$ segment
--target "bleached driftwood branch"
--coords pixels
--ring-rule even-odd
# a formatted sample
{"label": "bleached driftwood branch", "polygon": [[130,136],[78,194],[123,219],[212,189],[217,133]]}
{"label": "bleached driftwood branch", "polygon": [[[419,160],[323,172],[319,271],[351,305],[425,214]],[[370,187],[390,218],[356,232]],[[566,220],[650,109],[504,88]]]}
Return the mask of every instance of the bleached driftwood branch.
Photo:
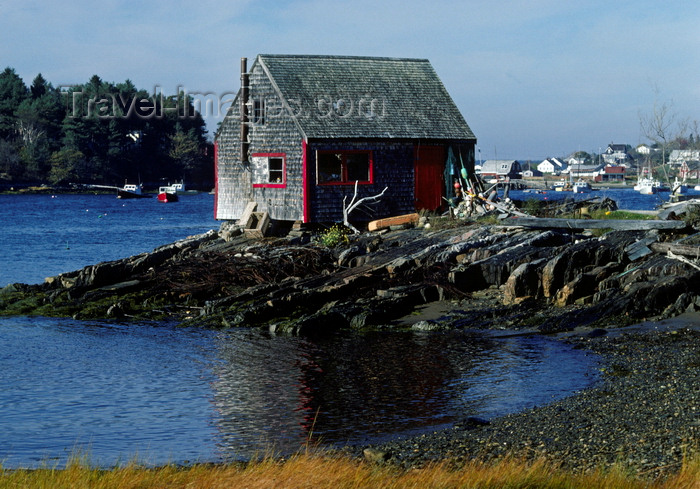
{"label": "bleached driftwood branch", "polygon": [[357,197],[358,181],[356,180],[354,187],[354,194],[349,204],[346,207],[346,200],[347,196],[344,196],[343,201],[343,224],[352,230],[355,234],[359,234],[360,231],[350,224],[348,216],[353,211],[361,204],[372,202],[379,200],[384,194],[388,188],[387,185],[382,192],[376,195],[362,198],[356,201]]}

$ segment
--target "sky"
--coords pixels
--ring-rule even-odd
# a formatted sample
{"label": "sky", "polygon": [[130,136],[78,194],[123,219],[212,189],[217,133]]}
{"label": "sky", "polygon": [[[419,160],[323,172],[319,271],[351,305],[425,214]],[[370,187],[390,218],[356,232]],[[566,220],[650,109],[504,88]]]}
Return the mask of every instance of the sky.
{"label": "sky", "polygon": [[476,136],[480,158],[534,160],[581,151],[597,154],[611,143],[636,145],[649,142],[639,122],[654,113],[654,106],[668,106],[674,124],[700,120],[700,3],[696,0],[577,1],[421,0],[286,0],[169,0],[67,0],[56,2],[29,0],[0,0],[0,69],[11,66],[28,86],[39,72],[56,87],[86,83],[94,74],[109,82],[132,81],[137,88],[171,95],[182,89],[191,94],[205,94],[216,102],[203,112],[211,136],[240,84],[240,58],[247,57],[249,68],[257,54],[306,54],[428,58]]}

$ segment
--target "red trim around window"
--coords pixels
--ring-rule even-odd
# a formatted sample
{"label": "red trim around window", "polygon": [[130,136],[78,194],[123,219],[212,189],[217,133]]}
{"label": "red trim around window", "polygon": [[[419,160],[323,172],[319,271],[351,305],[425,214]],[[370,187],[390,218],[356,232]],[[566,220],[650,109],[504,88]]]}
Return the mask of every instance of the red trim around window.
{"label": "red trim around window", "polygon": [[218,207],[219,190],[218,175],[218,141],[214,141],[214,195],[215,193],[214,202],[214,219],[217,219]]}
{"label": "red trim around window", "polygon": [[308,149],[306,141],[302,139],[302,200],[303,204],[302,217],[303,222],[305,223],[309,222],[310,216],[310,201],[308,185],[307,162],[307,153]]}
{"label": "red trim around window", "polygon": [[348,180],[347,173],[347,167],[343,166],[342,170],[343,172],[342,181],[322,182],[318,182],[318,154],[368,154],[368,175],[369,179],[365,181],[358,181],[358,184],[374,184],[373,167],[373,151],[369,150],[317,150],[316,163],[316,184],[322,186],[345,185],[354,185],[356,180]]}
{"label": "red trim around window", "polygon": [[282,158],[282,183],[254,183],[252,188],[286,188],[286,179],[287,175],[286,168],[286,153],[254,153],[250,155],[253,157],[281,158]]}

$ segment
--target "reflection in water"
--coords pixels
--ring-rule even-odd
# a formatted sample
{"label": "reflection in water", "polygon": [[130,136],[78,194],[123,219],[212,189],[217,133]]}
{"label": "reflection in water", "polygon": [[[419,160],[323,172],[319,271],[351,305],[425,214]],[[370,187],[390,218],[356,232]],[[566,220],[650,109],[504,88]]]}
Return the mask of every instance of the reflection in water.
{"label": "reflection in water", "polygon": [[325,444],[378,442],[396,434],[412,434],[448,426],[470,415],[492,417],[547,402],[588,385],[594,360],[583,352],[543,338],[487,339],[483,333],[452,332],[343,334],[315,339],[274,336],[257,329],[238,329],[222,332],[159,325],[86,322],[66,318],[0,318],[0,460],[4,467],[35,466],[45,460],[62,464],[75,446],[88,450],[91,462],[105,467],[137,457],[151,464],[202,462],[243,459],[273,449],[284,454],[300,449],[310,437]]}
{"label": "reflection in water", "polygon": [[474,415],[492,417],[548,402],[588,385],[591,380],[587,375],[594,361],[584,353],[548,339],[518,337],[500,340],[457,331],[446,333],[377,333],[350,335],[346,334],[312,340],[300,338],[271,336],[256,330],[237,330],[220,334],[216,341],[218,352],[214,372],[217,379],[213,384],[222,459],[239,459],[272,448],[285,454],[298,449],[312,436],[326,444],[374,442],[398,434],[413,434],[450,425],[457,420]]}

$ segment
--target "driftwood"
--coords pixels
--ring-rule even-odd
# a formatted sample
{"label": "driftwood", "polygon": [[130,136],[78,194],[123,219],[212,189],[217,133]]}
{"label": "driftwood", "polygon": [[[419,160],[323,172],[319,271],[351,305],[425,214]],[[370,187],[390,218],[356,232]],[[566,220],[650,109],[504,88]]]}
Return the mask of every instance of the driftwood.
{"label": "driftwood", "polygon": [[382,191],[382,192],[376,195],[362,198],[357,200],[358,181],[356,179],[354,189],[354,194],[350,202],[347,206],[345,205],[346,199],[345,195],[343,199],[343,222],[345,226],[352,230],[354,234],[358,234],[361,232],[349,222],[349,214],[362,204],[379,200],[384,194],[388,188],[387,185]]}
{"label": "driftwood", "polygon": [[660,253],[672,253],[676,255],[681,255],[700,258],[700,246],[696,245],[689,245],[678,243],[663,243],[655,242],[657,243],[652,243],[648,246],[655,252]]}
{"label": "driftwood", "polygon": [[419,214],[415,213],[391,217],[372,221],[368,223],[368,231],[375,231],[393,226],[396,226],[406,224],[416,225],[419,220]]}
{"label": "driftwood", "polygon": [[661,230],[682,229],[686,228],[686,223],[682,221],[642,220],[587,219],[542,218],[515,218],[511,219],[505,219],[499,223],[503,226],[515,226],[536,229],[574,229],[578,230],[589,229],[610,229],[623,231],[636,230],[648,230],[657,229]]}

